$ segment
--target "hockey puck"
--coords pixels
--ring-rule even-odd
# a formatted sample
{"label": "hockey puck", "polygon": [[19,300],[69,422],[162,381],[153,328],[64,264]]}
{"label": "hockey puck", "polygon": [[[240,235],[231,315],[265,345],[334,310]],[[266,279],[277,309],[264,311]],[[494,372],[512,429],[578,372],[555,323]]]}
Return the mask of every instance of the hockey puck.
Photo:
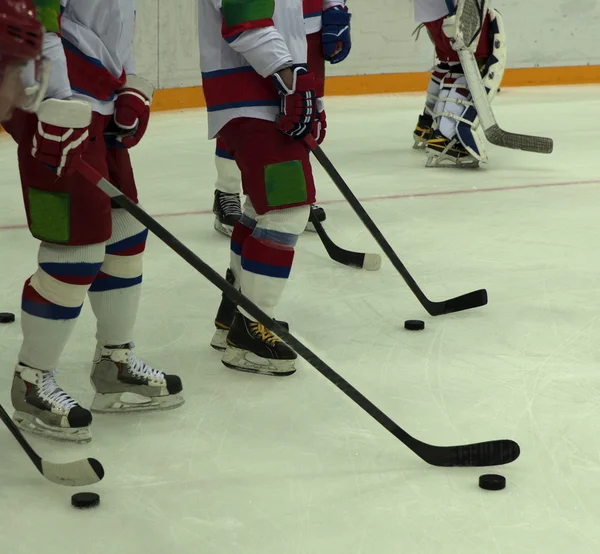
{"label": "hockey puck", "polygon": [[15,320],[15,314],[11,313],[0,313],[0,324],[4,324],[13,323]]}
{"label": "hockey puck", "polygon": [[494,491],[503,490],[506,486],[506,480],[504,476],[495,474],[488,474],[480,476],[479,481],[479,487],[486,490]]}
{"label": "hockey puck", "polygon": [[418,320],[407,320],[404,324],[405,329],[413,331],[419,331],[424,329],[425,325],[424,321]]}
{"label": "hockey puck", "polygon": [[98,506],[100,502],[100,498],[98,494],[85,492],[74,494],[71,498],[71,505],[77,508],[82,509],[92,508]]}

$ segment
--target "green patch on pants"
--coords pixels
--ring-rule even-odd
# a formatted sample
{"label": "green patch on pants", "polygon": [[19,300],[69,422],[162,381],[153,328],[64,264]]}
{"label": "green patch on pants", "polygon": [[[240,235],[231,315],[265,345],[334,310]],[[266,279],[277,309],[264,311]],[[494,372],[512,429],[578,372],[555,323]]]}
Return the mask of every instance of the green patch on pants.
{"label": "green patch on pants", "polygon": [[303,203],[307,201],[307,187],[302,162],[298,160],[269,165],[265,167],[265,181],[267,205],[270,207],[278,207]]}
{"label": "green patch on pants", "polygon": [[66,193],[50,192],[32,188],[28,188],[29,213],[30,227],[33,236],[43,241],[57,243],[67,243],[70,238],[70,195]]}

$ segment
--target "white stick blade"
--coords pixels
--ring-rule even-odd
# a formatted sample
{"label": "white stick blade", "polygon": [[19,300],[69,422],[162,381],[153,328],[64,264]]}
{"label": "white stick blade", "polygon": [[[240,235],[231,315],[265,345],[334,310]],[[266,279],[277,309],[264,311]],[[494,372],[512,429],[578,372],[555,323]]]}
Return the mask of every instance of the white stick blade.
{"label": "white stick blade", "polygon": [[59,464],[42,460],[42,472],[45,478],[54,483],[65,486],[85,486],[97,483],[104,477],[104,471],[100,463],[94,459],[82,459],[77,461]]}

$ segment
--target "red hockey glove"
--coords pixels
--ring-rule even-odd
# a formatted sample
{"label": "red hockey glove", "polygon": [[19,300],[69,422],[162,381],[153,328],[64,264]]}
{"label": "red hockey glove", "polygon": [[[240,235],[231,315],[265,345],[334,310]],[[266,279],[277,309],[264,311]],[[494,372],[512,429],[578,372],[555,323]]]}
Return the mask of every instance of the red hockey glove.
{"label": "red hockey glove", "polygon": [[154,92],[154,88],[151,83],[140,77],[133,75],[128,75],[126,84],[117,92],[117,98],[115,102],[115,110],[113,119],[120,133],[116,138],[125,148],[131,148],[137,145],[140,141],[145,133],[148,126],[150,114],[150,108]]}
{"label": "red hockey glove", "polygon": [[279,122],[279,129],[284,133],[296,139],[301,139],[312,132],[316,114],[315,76],[304,68],[298,67],[293,70],[293,83],[291,88],[287,87],[278,73],[274,74],[273,78],[281,99]]}
{"label": "red hockey glove", "polygon": [[38,123],[32,146],[32,156],[55,170],[58,176],[64,175],[81,157],[87,146],[89,139],[89,128],[92,118],[92,111],[91,104],[82,101],[49,99],[42,102],[37,111]]}
{"label": "red hockey glove", "polygon": [[326,113],[324,107],[324,102],[322,98],[317,98],[316,102],[317,110],[316,118],[314,123],[313,128],[312,134],[316,141],[320,145],[324,141],[326,134],[327,123],[326,118]]}

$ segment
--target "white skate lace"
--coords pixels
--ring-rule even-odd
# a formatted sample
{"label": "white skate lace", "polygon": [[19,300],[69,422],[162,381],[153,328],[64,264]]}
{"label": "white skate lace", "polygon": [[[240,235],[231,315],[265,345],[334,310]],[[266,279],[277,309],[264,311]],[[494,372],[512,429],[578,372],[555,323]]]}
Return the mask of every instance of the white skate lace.
{"label": "white skate lace", "polygon": [[239,196],[237,194],[221,193],[219,195],[219,203],[222,210],[226,215],[241,215],[241,209]]}
{"label": "white skate lace", "polygon": [[43,374],[41,383],[38,387],[38,393],[41,399],[58,407],[64,410],[68,410],[78,405],[77,402],[59,387],[55,379],[56,369]]}
{"label": "white skate lace", "polygon": [[163,380],[165,375],[163,371],[157,370],[147,365],[146,363],[139,359],[135,355],[131,354],[128,363],[129,363],[130,371],[134,374],[141,377],[148,379],[148,380],[159,381]]}

